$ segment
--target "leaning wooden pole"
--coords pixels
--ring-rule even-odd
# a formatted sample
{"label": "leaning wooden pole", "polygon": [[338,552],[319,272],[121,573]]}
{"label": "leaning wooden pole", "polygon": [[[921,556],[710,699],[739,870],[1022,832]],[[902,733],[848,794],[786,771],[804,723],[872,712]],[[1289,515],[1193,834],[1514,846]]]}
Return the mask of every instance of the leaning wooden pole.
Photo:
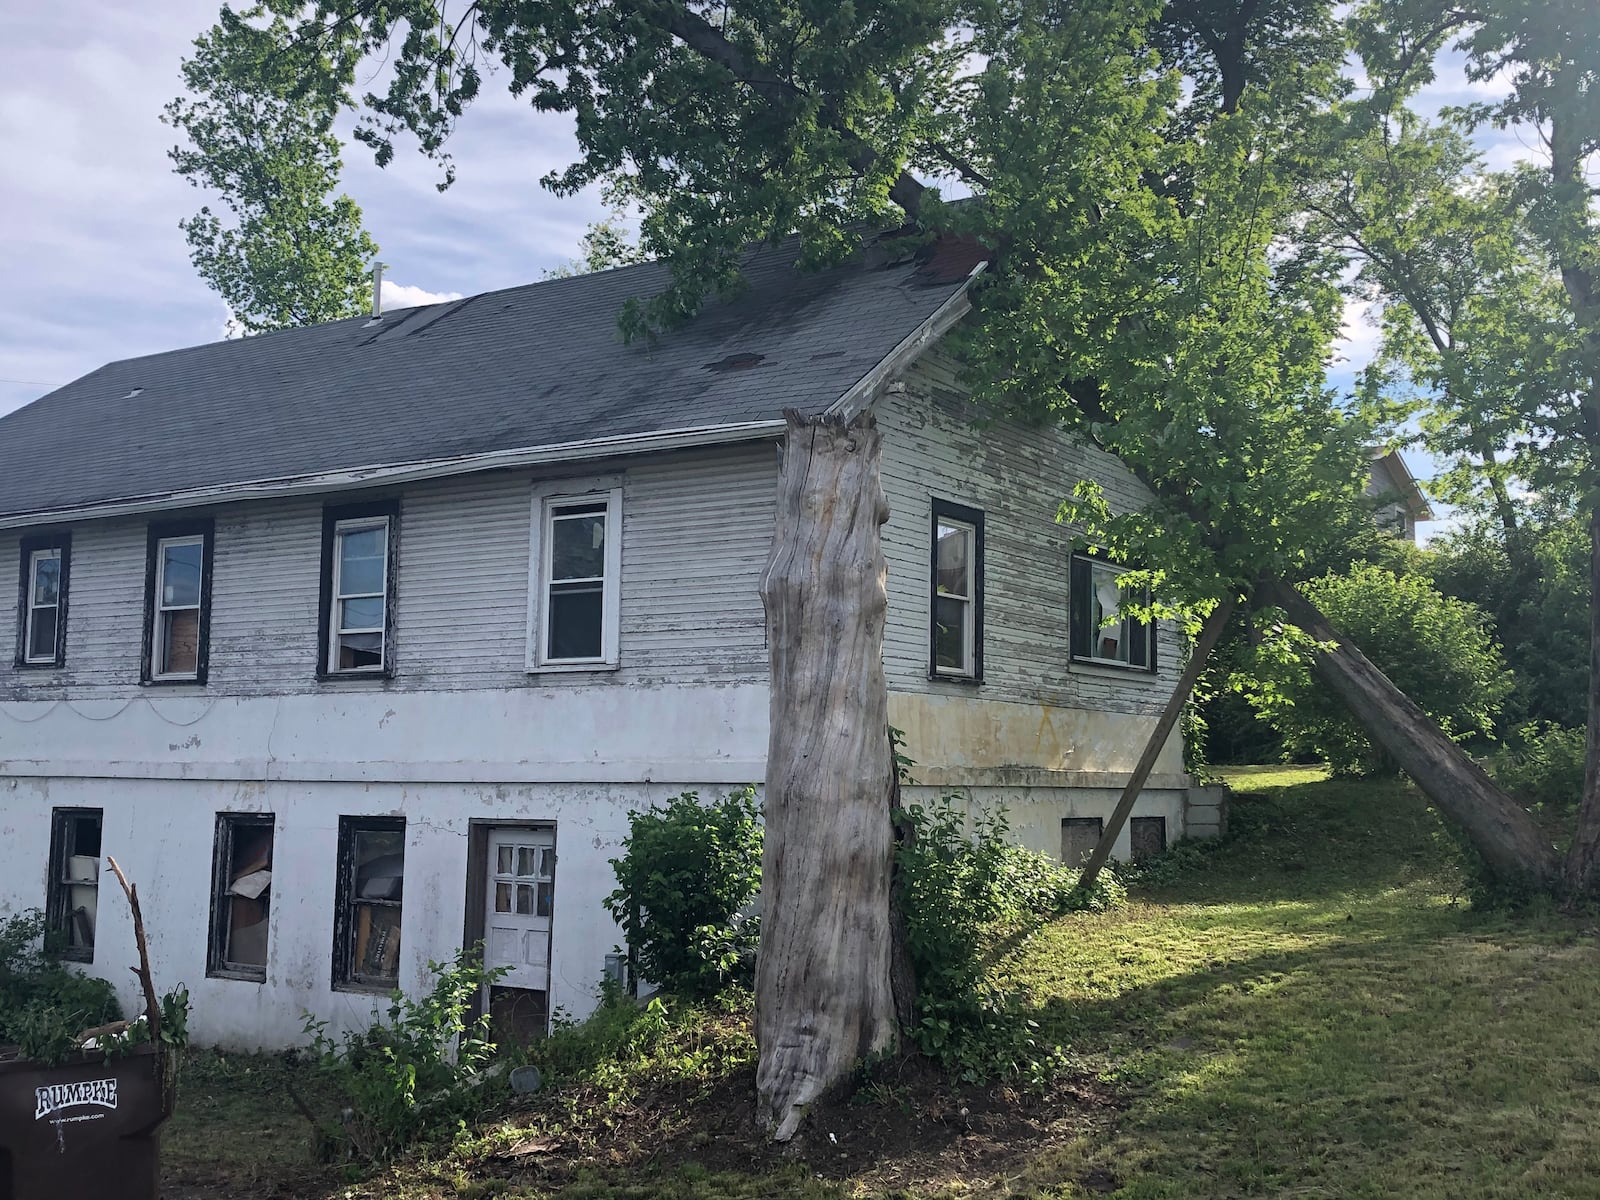
{"label": "leaning wooden pole", "polygon": [[1092,854],[1082,870],[1077,886],[1083,890],[1091,887],[1108,860],[1112,849],[1182,712],[1197,681],[1227,625],[1235,605],[1234,597],[1230,595],[1219,602],[1203,624],[1199,638],[1147,743]]}
{"label": "leaning wooden pole", "polygon": [[1447,737],[1437,724],[1402,692],[1289,583],[1273,578],[1257,586],[1258,599],[1282,609],[1292,623],[1319,643],[1333,647],[1311,653],[1311,668],[1319,680],[1335,694],[1375,744],[1381,746],[1418,786],[1435,808],[1461,829],[1490,871],[1506,882],[1524,882],[1543,890],[1560,890],[1562,869],[1554,847],[1528,813],[1489,778],[1484,770]]}
{"label": "leaning wooden pole", "polygon": [[789,411],[772,550],[760,585],[767,621],[771,675],[770,734],[765,793],[761,939],[756,973],[757,1113],[759,1124],[777,1141],[792,1138],[809,1106],[862,1056],[892,1048],[897,1032],[891,984],[890,882],[893,836],[889,813],[893,776],[882,653],[887,605],[886,570],[879,529],[889,513],[880,478],[881,439],[872,417],[808,419]]}

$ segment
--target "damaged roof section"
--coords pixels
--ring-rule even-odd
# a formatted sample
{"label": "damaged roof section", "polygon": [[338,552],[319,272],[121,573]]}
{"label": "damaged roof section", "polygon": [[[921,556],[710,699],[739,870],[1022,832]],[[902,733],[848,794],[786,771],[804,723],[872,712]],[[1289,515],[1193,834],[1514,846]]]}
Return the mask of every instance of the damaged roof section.
{"label": "damaged roof section", "polygon": [[667,266],[656,263],[543,282],[372,318],[366,316],[114,362],[0,419],[0,518],[52,512],[266,481],[780,419],[784,408],[817,413],[844,396],[964,289],[980,254],[964,242],[890,260],[870,249],[845,265],[814,274],[797,271],[798,239],[752,249],[745,264],[748,286],[737,295],[711,302],[691,324],[653,340],[624,345],[616,322],[627,300],[657,294],[667,283]]}

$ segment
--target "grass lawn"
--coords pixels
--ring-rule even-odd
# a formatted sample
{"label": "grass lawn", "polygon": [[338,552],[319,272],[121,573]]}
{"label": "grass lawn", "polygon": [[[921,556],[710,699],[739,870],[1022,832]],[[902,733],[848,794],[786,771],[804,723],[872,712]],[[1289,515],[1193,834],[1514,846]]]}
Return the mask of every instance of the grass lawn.
{"label": "grass lawn", "polygon": [[1329,782],[1310,769],[1252,768],[1228,773],[1237,791],[1229,839],[1214,847],[1180,847],[1143,873],[1121,911],[1063,918],[1006,950],[996,969],[1031,995],[1043,1037],[1069,1049],[1074,1069],[1043,1098],[1000,1088],[958,1090],[918,1072],[885,1075],[818,1115],[807,1144],[789,1157],[753,1143],[748,1129],[749,1039],[738,1017],[686,1021],[598,1081],[546,1095],[534,1109],[502,1114],[447,1146],[372,1174],[313,1164],[304,1127],[283,1096],[277,1061],[197,1055],[165,1144],[171,1195],[182,1200],[267,1196],[350,1197],[560,1196],[565,1200],[893,1197],[914,1200],[961,1196],[1118,1197],[1600,1197],[1600,943],[1595,922],[1548,913],[1508,916],[1474,913],[1451,899],[1458,881],[1440,828],[1412,790],[1399,784]]}

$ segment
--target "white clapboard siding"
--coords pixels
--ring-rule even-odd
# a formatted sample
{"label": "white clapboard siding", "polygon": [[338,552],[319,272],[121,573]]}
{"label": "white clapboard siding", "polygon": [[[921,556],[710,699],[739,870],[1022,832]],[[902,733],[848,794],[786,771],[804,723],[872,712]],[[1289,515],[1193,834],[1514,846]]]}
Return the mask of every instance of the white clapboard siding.
{"label": "white clapboard siding", "polygon": [[[532,486],[542,475],[527,469],[418,483],[401,491],[394,618],[395,679],[316,681],[322,504],[359,502],[362,493],[227,505],[216,508],[207,695],[234,696],[377,688],[418,691],[670,681],[680,679],[747,681],[766,677],[764,626],[757,585],[771,539],[777,463],[770,443],[611,462],[596,472],[623,481],[623,517],[620,670],[530,678],[525,669]],[[147,524],[139,518],[73,525],[66,664],[64,671],[14,668],[20,532],[0,531],[0,700],[118,697],[139,694]]]}
{"label": "white clapboard siding", "polygon": [[[1069,659],[1068,564],[1072,531],[1054,520],[1060,503],[1083,477],[1098,479],[1114,509],[1130,509],[1145,502],[1144,488],[1111,455],[1077,445],[1058,429],[1001,421],[976,430],[967,420],[966,394],[951,360],[937,351],[927,355],[907,374],[905,391],[886,394],[874,407],[884,438],[884,481],[892,512],[884,534],[890,569],[886,667],[894,690],[1141,713],[1156,711],[1169,695],[1178,670],[1178,645],[1173,628],[1160,627],[1156,674],[1071,664]],[[982,510],[985,516],[983,684],[928,679],[932,501],[935,497]]]}

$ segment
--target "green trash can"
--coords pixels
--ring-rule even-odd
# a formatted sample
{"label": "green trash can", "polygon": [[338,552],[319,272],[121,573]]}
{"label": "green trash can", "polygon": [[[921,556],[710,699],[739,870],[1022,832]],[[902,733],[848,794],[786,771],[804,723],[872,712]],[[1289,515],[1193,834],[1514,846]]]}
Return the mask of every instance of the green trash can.
{"label": "green trash can", "polygon": [[159,1128],[169,1113],[161,1077],[162,1056],[147,1044],[112,1060],[97,1052],[78,1055],[61,1065],[49,1066],[33,1060],[0,1060],[0,1200],[159,1200]]}

